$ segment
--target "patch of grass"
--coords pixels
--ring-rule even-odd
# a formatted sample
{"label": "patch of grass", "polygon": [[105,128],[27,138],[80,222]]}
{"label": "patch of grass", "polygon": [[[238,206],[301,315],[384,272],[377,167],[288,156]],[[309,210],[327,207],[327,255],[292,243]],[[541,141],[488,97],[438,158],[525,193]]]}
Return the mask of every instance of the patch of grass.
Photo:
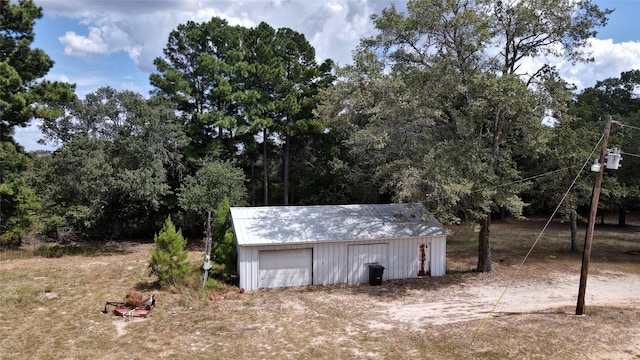
{"label": "patch of grass", "polygon": [[3,289],[2,293],[0,294],[0,298],[3,305],[7,306],[22,307],[26,307],[37,303],[38,299],[39,289],[31,284],[18,284],[12,289]]}
{"label": "patch of grass", "polygon": [[34,257],[33,252],[28,250],[20,249],[4,249],[0,248],[0,261],[5,261],[21,259],[29,259]]}
{"label": "patch of grass", "polygon": [[34,256],[38,256],[48,258],[59,258],[63,256],[91,256],[107,252],[104,247],[97,245],[86,245],[82,246],[78,245],[63,245],[55,244],[57,245],[42,244],[34,250]]}

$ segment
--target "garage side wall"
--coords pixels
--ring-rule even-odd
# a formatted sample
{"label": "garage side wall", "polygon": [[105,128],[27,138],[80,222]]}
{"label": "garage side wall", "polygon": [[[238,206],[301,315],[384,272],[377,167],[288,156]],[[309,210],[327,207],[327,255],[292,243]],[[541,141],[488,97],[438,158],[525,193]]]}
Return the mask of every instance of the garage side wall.
{"label": "garage side wall", "polygon": [[444,275],[446,271],[446,236],[430,237],[411,238],[401,239],[382,239],[366,241],[347,241],[283,245],[238,246],[238,272],[241,287],[248,291],[256,290],[260,287],[259,278],[259,266],[260,250],[304,249],[309,248],[313,249],[313,285],[324,285],[340,283],[347,283],[349,271],[348,250],[350,245],[386,244],[387,253],[383,257],[379,264],[385,267],[383,280],[410,278],[415,278],[419,270],[419,244],[427,244],[430,249],[426,260],[429,264],[432,277]]}
{"label": "garage side wall", "polygon": [[431,260],[430,267],[431,276],[442,276],[446,274],[446,235],[431,238],[430,255]]}
{"label": "garage side wall", "polygon": [[239,287],[249,291],[258,289],[259,261],[259,255],[257,247],[237,246],[238,257],[238,261],[237,265],[239,278]]}

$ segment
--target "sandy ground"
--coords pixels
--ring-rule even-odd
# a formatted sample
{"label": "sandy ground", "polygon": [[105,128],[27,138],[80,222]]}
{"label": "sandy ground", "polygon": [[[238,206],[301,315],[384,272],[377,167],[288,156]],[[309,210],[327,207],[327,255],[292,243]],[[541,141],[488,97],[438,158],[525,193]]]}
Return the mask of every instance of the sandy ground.
{"label": "sandy ground", "polygon": [[[483,282],[479,285],[470,283],[457,286],[450,290],[445,300],[425,302],[401,300],[384,303],[378,311],[390,320],[412,325],[417,330],[423,328],[425,324],[440,325],[487,318],[490,312],[492,317],[507,313],[530,313],[576,305],[579,286],[579,275],[552,274],[545,281],[521,283],[509,280],[501,284],[491,284]],[[585,300],[587,314],[589,306],[640,306],[640,275],[610,272],[602,274],[588,276]],[[372,323],[374,327],[388,327],[379,323]]]}

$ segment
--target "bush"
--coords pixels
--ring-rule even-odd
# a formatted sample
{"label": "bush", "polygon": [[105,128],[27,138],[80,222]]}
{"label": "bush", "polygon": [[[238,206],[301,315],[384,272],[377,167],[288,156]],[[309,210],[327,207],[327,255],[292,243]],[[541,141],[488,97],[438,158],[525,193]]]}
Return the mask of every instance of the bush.
{"label": "bush", "polygon": [[188,254],[185,249],[186,241],[182,235],[181,230],[177,230],[172,222],[170,217],[168,217],[161,231],[153,237],[156,247],[151,253],[151,260],[149,264],[149,276],[157,275],[158,279],[158,284],[162,287],[175,286],[183,282],[186,275],[191,271],[187,260]]}
{"label": "bush", "polygon": [[228,278],[232,274],[236,273],[237,263],[237,254],[234,242],[234,235],[230,218],[230,204],[229,200],[225,198],[219,205],[214,214],[213,234],[212,234],[214,259],[224,266],[224,278]]}

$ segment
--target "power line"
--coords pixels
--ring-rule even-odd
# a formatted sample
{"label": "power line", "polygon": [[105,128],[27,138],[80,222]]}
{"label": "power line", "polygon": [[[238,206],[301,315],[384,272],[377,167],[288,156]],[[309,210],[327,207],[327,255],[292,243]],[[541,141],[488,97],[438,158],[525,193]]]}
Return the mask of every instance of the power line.
{"label": "power line", "polygon": [[[498,185],[489,188],[483,189],[484,190],[488,190],[501,187],[524,182],[549,175],[566,170],[576,167],[581,166],[579,165],[572,165],[574,166],[570,166],[563,168],[554,170],[532,176],[527,178],[516,180],[511,182]],[[478,191],[482,191],[483,190],[478,190]]]}
{"label": "power line", "polygon": [[636,154],[633,154],[625,152],[620,151],[620,154],[622,154],[634,157],[639,157],[640,159],[640,155]]}
{"label": "power line", "polygon": [[[593,155],[604,138],[605,134],[603,134],[589,156],[585,161],[571,184],[563,196],[532,245],[513,275],[510,278],[509,283],[512,283],[514,279],[519,272],[546,230],[552,220],[555,216],[564,201],[576,183],[584,169],[590,162]],[[491,310],[484,319],[480,326],[477,330],[471,342],[473,344],[485,325],[493,314],[509,288],[509,285],[507,285]]]}
{"label": "power line", "polygon": [[621,126],[622,128],[626,127],[637,130],[640,130],[640,127],[632,126],[633,125],[624,124],[618,121],[613,120],[612,123],[613,124],[615,124]]}

